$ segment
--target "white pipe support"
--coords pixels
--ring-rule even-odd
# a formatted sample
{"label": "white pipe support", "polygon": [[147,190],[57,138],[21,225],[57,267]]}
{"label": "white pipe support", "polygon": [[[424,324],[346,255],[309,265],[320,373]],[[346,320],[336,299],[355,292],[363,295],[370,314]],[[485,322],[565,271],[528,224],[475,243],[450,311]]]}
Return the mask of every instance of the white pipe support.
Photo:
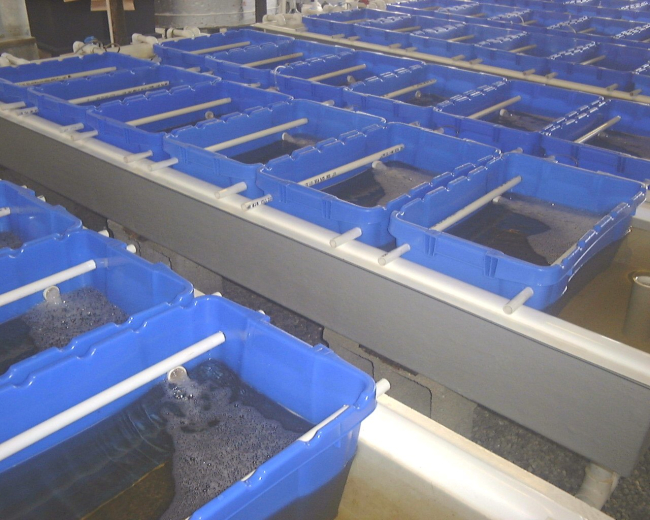
{"label": "white pipe support", "polygon": [[74,73],[65,74],[61,75],[42,78],[26,81],[15,83],[16,85],[23,86],[32,86],[76,78],[85,77],[103,74],[110,72],[116,71],[118,67],[106,67],[104,68],[96,69]]}
{"label": "white pipe support", "polygon": [[330,240],[330,246],[333,248],[337,248],[362,236],[362,231],[360,227],[355,227],[345,232]]}
{"label": "white pipe support", "polygon": [[272,195],[265,195],[265,196],[242,203],[241,208],[246,211],[267,204],[273,200]]}
{"label": "white pipe support", "polygon": [[0,461],[5,459],[79,420],[164,375],[171,370],[192,360],[225,342],[224,332],[218,332],[206,338],[103,391],[0,444]]}
{"label": "white pipe support", "polygon": [[289,54],[252,62],[247,63],[242,65],[250,67],[256,67],[274,63],[283,62],[289,61],[293,59],[302,57],[304,53],[293,53]]}
{"label": "white pipe support", "polygon": [[251,45],[251,41],[244,41],[240,42],[218,46],[210,47],[189,51],[189,53],[198,55],[227,50]]}
{"label": "white pipe support", "polygon": [[421,26],[411,26],[409,27],[400,28],[396,29],[393,29],[393,31],[402,33],[413,32],[421,29]]}
{"label": "white pipe support", "polygon": [[585,470],[585,478],[576,496],[580,500],[599,510],[602,508],[611,495],[618,483],[619,479],[619,475],[594,463],[589,463]]}
{"label": "white pipe support", "polygon": [[405,146],[402,143],[383,150],[327,171],[299,182],[300,185],[310,187],[358,168],[372,163],[399,152],[403,150]]}
{"label": "white pipe support", "polygon": [[601,133],[607,129],[613,126],[621,120],[621,116],[615,116],[615,117],[600,125],[594,129],[588,132],[582,136],[574,140],[575,143],[584,143]]}
{"label": "white pipe support", "polygon": [[97,269],[98,265],[101,261],[97,260],[89,260],[69,268],[4,293],[0,295],[0,307],[4,306],[44,290],[51,286],[59,284]]}
{"label": "white pipe support", "polygon": [[82,123],[75,123],[70,125],[60,126],[58,130],[59,130],[60,133],[69,133],[74,132],[78,130],[82,130],[84,128],[84,124]]}
{"label": "white pipe support", "polygon": [[255,132],[213,145],[204,148],[206,151],[215,152],[259,139],[273,134],[278,133],[304,125],[309,122],[308,118],[302,118]]}
{"label": "white pipe support", "polygon": [[215,198],[220,199],[226,198],[226,197],[244,192],[248,187],[245,181],[241,181],[229,187],[220,190],[215,193]]}
{"label": "white pipe support", "polygon": [[93,102],[120,96],[124,96],[141,92],[165,87],[169,85],[169,81],[163,81],[142,85],[102,93],[71,99],[67,101],[74,105]]}
{"label": "white pipe support", "polygon": [[466,35],[453,38],[452,38],[446,41],[453,42],[460,42],[470,40],[476,37],[472,34],[469,35]]}
{"label": "white pipe support", "polygon": [[504,305],[503,310],[505,314],[510,315],[517,311],[521,307],[534,295],[534,290],[530,287],[526,287],[519,293],[515,297],[510,300]]}
{"label": "white pipe support", "polygon": [[70,138],[71,140],[76,142],[86,140],[96,136],[99,132],[96,130],[90,130],[92,131],[82,132],[73,132],[69,133]]}
{"label": "white pipe support", "polygon": [[514,104],[518,102],[522,99],[521,96],[516,96],[514,97],[486,108],[468,116],[467,115],[468,119],[479,119],[485,116],[501,109],[509,106]]}
{"label": "white pipe support", "polygon": [[579,64],[581,65],[592,65],[606,59],[606,55],[601,55],[584,61]]}
{"label": "white pipe support", "polygon": [[396,248],[391,251],[384,254],[378,258],[378,262],[381,266],[385,266],[409,251],[411,248],[409,244],[404,244]]}
{"label": "white pipe support", "polygon": [[300,437],[298,439],[299,442],[307,443],[311,441],[320,429],[321,429],[334,420],[348,409],[350,405],[344,405],[325,419],[316,425]]}
{"label": "white pipe support", "polygon": [[23,116],[32,115],[38,113],[38,107],[32,106],[34,107],[23,108],[25,109],[19,109],[15,111],[14,112],[15,115],[19,116]]}
{"label": "white pipe support", "polygon": [[5,103],[1,104],[0,107],[0,111],[6,111],[13,110],[26,107],[26,103],[22,101],[18,101],[20,102]]}
{"label": "white pipe support", "polygon": [[312,81],[317,82],[322,80],[331,78],[343,75],[348,73],[357,71],[365,69],[367,66],[364,64],[349,67],[315,76],[308,78],[308,81]]}
{"label": "white pipe support", "polygon": [[516,53],[520,53],[537,48],[537,44],[532,44],[510,50],[509,52]]}
{"label": "white pipe support", "polygon": [[179,158],[171,158],[169,159],[149,164],[148,167],[149,171],[153,172],[176,164],[179,162]]}
{"label": "white pipe support", "polygon": [[140,118],[125,122],[131,126],[138,126],[159,121],[186,114],[230,103],[233,100],[229,97],[211,101],[169,111]]}
{"label": "white pipe support", "polygon": [[642,341],[650,339],[650,273],[640,274],[634,274],[632,281],[632,288],[628,302],[626,317],[623,330],[626,336]]}
{"label": "white pipe support", "polygon": [[522,176],[518,176],[489,192],[481,197],[430,228],[431,230],[438,231],[443,231],[482,207],[490,203],[496,197],[501,195],[520,183],[522,180]]}
{"label": "white pipe support", "polygon": [[147,158],[153,156],[153,151],[151,150],[142,152],[129,154],[124,156],[123,159],[125,163],[130,164]]}
{"label": "white pipe support", "polygon": [[434,84],[438,81],[435,79],[431,79],[433,80],[429,80],[396,90],[383,95],[382,97],[389,99],[392,99],[401,95],[415,91]]}

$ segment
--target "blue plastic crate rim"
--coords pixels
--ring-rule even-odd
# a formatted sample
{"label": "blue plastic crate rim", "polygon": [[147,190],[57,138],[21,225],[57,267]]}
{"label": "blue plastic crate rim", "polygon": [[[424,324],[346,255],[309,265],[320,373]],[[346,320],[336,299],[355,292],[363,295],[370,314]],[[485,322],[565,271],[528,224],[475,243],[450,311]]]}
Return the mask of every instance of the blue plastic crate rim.
{"label": "blue plastic crate rim", "polygon": [[[267,317],[219,297],[200,297],[187,306],[172,308],[151,317],[138,329],[127,329],[98,341],[84,340],[84,350],[90,354],[61,359],[47,367],[38,368],[29,374],[30,385],[0,384],[0,397],[7,420],[0,432],[0,441],[5,441],[102,391],[206,338],[212,338],[206,346],[218,346],[182,364],[190,369],[207,360],[220,360],[236,372],[243,381],[271,399],[316,425],[315,429],[257,468],[253,474],[236,483],[197,511],[193,517],[219,520],[266,518],[300,498],[317,491],[342,472],[354,455],[360,422],[375,409],[375,385],[370,377],[348,364],[322,345],[311,347],[271,325]],[[0,462],[0,470],[5,470],[55,445],[117,412],[144,394],[165,376],[160,377],[46,437]],[[219,345],[218,332],[223,333],[225,341]]]}
{"label": "blue plastic crate rim", "polygon": [[[0,232],[10,232],[17,236],[22,243],[20,249],[49,239],[56,236],[61,236],[73,231],[81,229],[82,225],[81,221],[59,206],[54,207],[37,198],[32,190],[20,187],[6,181],[0,181]],[[9,247],[0,248],[0,255],[15,254]]]}
{"label": "blue plastic crate rim", "polygon": [[[158,313],[171,306],[186,305],[193,300],[193,286],[162,264],[152,264],[128,251],[125,244],[86,230],[78,230],[61,237],[56,237],[30,245],[11,255],[0,256],[0,297],[8,301],[0,307],[0,322],[5,322],[21,315],[34,306],[44,301],[43,289],[55,284],[63,294],[85,287],[91,287],[101,292],[109,301],[123,310],[130,317],[123,325],[108,324],[79,336],[62,349],[50,348],[14,365],[4,375],[0,375],[0,382],[13,381],[17,384],[24,380],[30,371],[72,354],[83,355],[80,338],[100,338],[124,328],[139,326],[148,316]],[[20,295],[9,297],[12,291],[36,282],[44,286]],[[52,281],[44,282],[54,275],[60,278],[58,282]],[[73,268],[74,272],[66,271]]]}
{"label": "blue plastic crate rim", "polygon": [[[422,199],[411,202],[392,216],[389,230],[396,237],[398,245],[409,244],[412,248],[403,257],[510,298],[528,286],[533,288],[535,294],[527,304],[535,308],[544,308],[562,295],[570,278],[597,252],[606,245],[624,236],[636,207],[645,199],[645,188],[639,183],[553,163],[549,161],[520,154],[507,154],[493,162],[426,195]],[[557,263],[547,267],[534,265],[473,242],[430,228],[483,195],[517,177],[522,180],[509,191],[551,203],[605,214]]]}

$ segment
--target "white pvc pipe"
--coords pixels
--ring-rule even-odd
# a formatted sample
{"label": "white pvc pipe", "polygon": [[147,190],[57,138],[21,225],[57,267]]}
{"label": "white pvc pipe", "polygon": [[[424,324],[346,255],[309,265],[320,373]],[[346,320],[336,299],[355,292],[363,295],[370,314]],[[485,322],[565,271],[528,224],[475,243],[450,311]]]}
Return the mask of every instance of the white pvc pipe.
{"label": "white pvc pipe", "polygon": [[0,307],[1,307],[31,295],[42,291],[51,286],[56,285],[94,270],[98,267],[96,260],[89,260],[59,272],[22,286],[4,293],[0,295]]}
{"label": "white pvc pipe", "polygon": [[466,117],[470,119],[479,119],[484,116],[509,106],[518,102],[522,99],[521,96],[516,96],[509,99],[477,112]]}
{"label": "white pvc pipe", "polygon": [[586,29],[584,29],[577,32],[580,34],[588,34],[596,30],[595,28],[588,28]]}
{"label": "white pvc pipe", "polygon": [[221,331],[210,336],[103,391],[0,444],[0,461],[5,459],[79,420],[156,379],[182,364],[186,363],[225,342],[225,336]]}
{"label": "white pvc pipe", "polygon": [[0,105],[0,110],[5,111],[11,110],[19,108],[22,108],[26,106],[26,102],[20,101],[18,102],[8,103],[4,103]]}
{"label": "white pvc pipe", "polygon": [[205,109],[230,103],[233,100],[230,97],[182,108],[145,117],[125,122],[127,124],[133,126],[138,126],[159,121],[177,116],[186,114]]}
{"label": "white pvc pipe", "polygon": [[220,190],[215,193],[215,198],[220,199],[243,192],[247,189],[247,185],[244,181],[234,184],[229,187]]}
{"label": "white pvc pipe", "polygon": [[605,59],[606,59],[606,55],[602,55],[582,62],[579,64],[584,65],[591,65],[599,62]]}
{"label": "white pvc pipe", "polygon": [[531,50],[537,47],[537,45],[535,44],[530,44],[532,45],[528,45],[513,49],[508,52],[517,53],[519,53],[524,52],[528,50]]}
{"label": "white pvc pipe", "polygon": [[623,331],[628,336],[642,341],[650,339],[650,273],[644,275],[640,274],[633,277],[631,294],[628,303],[627,311]]}
{"label": "white pvc pipe", "polygon": [[122,96],[164,87],[169,85],[169,81],[160,81],[162,82],[157,82],[133,87],[111,91],[68,100],[69,103],[76,104],[80,104],[92,102],[115,97]]}
{"label": "white pvc pipe", "polygon": [[96,130],[91,130],[91,131],[76,133],[70,133],[70,137],[72,141],[82,141],[96,136],[99,132]]}
{"label": "white pvc pipe", "polygon": [[402,143],[383,150],[327,171],[299,182],[300,185],[309,187],[320,183],[366,165],[371,164],[376,161],[399,152],[403,150],[405,146]]}
{"label": "white pvc pipe", "polygon": [[617,123],[621,120],[621,116],[616,116],[611,119],[585,134],[577,139],[574,140],[575,143],[583,143],[591,139]]}
{"label": "white pvc pipe", "polygon": [[383,95],[384,98],[391,99],[410,92],[415,91],[434,84],[438,81],[434,79],[426,81],[422,82],[400,89],[393,91]]}
{"label": "white pvc pipe", "polygon": [[250,67],[255,67],[275,63],[285,61],[289,61],[296,58],[302,57],[304,53],[292,53],[294,54],[289,54],[281,56],[266,59],[247,63],[242,65]]}
{"label": "white pvc pipe", "polygon": [[231,49],[250,45],[252,43],[249,41],[241,42],[230,44],[218,46],[199,49],[198,50],[188,51],[192,54],[203,54]]}
{"label": "white pvc pipe", "polygon": [[330,245],[332,248],[336,248],[356,239],[362,236],[362,231],[359,227],[355,227],[346,232],[341,234],[334,238],[330,240]]}
{"label": "white pvc pipe", "polygon": [[398,258],[412,249],[409,244],[404,244],[391,251],[386,253],[379,257],[378,262],[380,265],[384,266]]}
{"label": "white pvc pipe", "polygon": [[115,71],[118,67],[107,67],[105,68],[95,69],[81,72],[65,74],[61,75],[48,77],[25,81],[17,82],[16,85],[23,86],[32,86],[47,83],[66,80],[69,79],[102,74]]}
{"label": "white pvc pipe", "polygon": [[269,194],[249,201],[241,204],[241,208],[244,210],[248,210],[253,209],[259,206],[264,205],[272,201],[273,199],[272,195]]}
{"label": "white pvc pipe", "polygon": [[148,167],[151,172],[155,171],[172,166],[178,163],[180,159],[176,158],[171,158],[169,159],[149,164]]}
{"label": "white pvc pipe", "polygon": [[148,151],[130,154],[123,157],[125,163],[129,164],[152,156],[153,155],[153,151],[152,150],[148,150]]}
{"label": "white pvc pipe", "polygon": [[511,315],[522,306],[533,296],[534,292],[531,287],[526,287],[519,293],[513,298],[504,305],[503,310],[506,314]]}
{"label": "white pvc pipe", "polygon": [[346,68],[331,72],[315,76],[308,78],[309,81],[315,81],[315,82],[335,77],[349,73],[365,69],[367,65],[363,64]]}
{"label": "white pvc pipe", "polygon": [[208,151],[215,152],[255,140],[277,133],[307,124],[310,121],[306,118],[301,118],[296,120],[262,130],[236,138],[231,139],[227,141],[203,148]]}
{"label": "white pvc pipe", "polygon": [[392,30],[396,32],[401,32],[403,33],[416,31],[421,29],[421,26],[411,26],[409,27],[395,29]]}
{"label": "white pvc pipe", "polygon": [[585,470],[585,478],[576,496],[580,500],[599,510],[602,508],[611,495],[618,483],[619,479],[619,475],[594,463],[589,463]]}
{"label": "white pvc pipe", "polygon": [[438,231],[443,231],[482,207],[488,204],[496,197],[501,195],[520,183],[522,180],[522,176],[518,176],[491,191],[486,194],[430,228],[431,230]]}
{"label": "white pvc pipe", "polygon": [[472,39],[476,36],[471,34],[470,35],[466,35],[453,38],[452,38],[446,41],[453,42],[460,42]]}
{"label": "white pvc pipe", "polygon": [[11,214],[11,208],[9,207],[0,207],[0,218],[7,216]]}
{"label": "white pvc pipe", "polygon": [[60,126],[58,130],[62,133],[68,133],[83,129],[85,124],[81,123],[76,123],[70,125]]}

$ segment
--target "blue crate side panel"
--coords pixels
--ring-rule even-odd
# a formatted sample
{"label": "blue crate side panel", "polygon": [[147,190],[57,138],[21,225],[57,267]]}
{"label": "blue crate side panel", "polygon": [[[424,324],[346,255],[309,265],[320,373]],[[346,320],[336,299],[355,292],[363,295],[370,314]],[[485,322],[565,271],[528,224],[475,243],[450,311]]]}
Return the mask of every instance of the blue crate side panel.
{"label": "blue crate side panel", "polygon": [[348,86],[350,77],[356,81],[360,81],[380,74],[401,69],[408,69],[423,65],[422,61],[413,60],[406,58],[387,56],[380,54],[362,51],[342,55],[330,55],[276,68],[276,72],[281,75],[297,77],[308,80],[326,74],[357,66],[366,66],[364,69],[318,81],[333,86]]}
{"label": "blue crate side panel", "polygon": [[[0,181],[0,208],[9,208],[11,214],[0,218],[0,232],[11,232],[18,236],[23,242],[23,247],[49,239],[55,236],[61,236],[69,232],[81,229],[81,221],[59,206],[54,207],[42,201],[36,197],[33,191],[17,186],[5,181]],[[0,248],[0,254],[9,254],[10,248]]]}
{"label": "blue crate side panel", "polygon": [[[514,80],[508,80],[491,85],[493,88],[470,92],[437,106],[440,111],[457,115],[467,116],[517,96],[521,97],[520,101],[511,106],[511,110],[526,112],[556,120],[576,113],[600,102],[602,98],[594,95],[577,92],[569,92],[563,89]],[[499,115],[495,112],[482,119],[488,121]]]}
{"label": "blue crate side panel", "polygon": [[[431,268],[509,298],[513,297],[528,285],[536,292],[526,305],[536,308],[544,308],[562,295],[569,280],[584,263],[601,249],[626,234],[633,211],[643,199],[645,190],[637,183],[552,163],[546,160],[518,154],[508,154],[486,166],[449,183],[446,188],[440,188],[428,194],[422,199],[408,204],[391,218],[390,231],[397,239],[397,244],[410,243],[412,250],[403,256]],[[429,228],[481,196],[520,174],[524,180],[511,191],[550,202],[606,214],[578,243],[578,247],[558,265],[541,267],[507,256],[500,252]]]}
{"label": "blue crate side panel", "polygon": [[308,101],[297,100],[286,103],[281,103],[261,109],[255,109],[234,115],[223,121],[210,121],[176,131],[165,139],[164,144],[166,152],[180,160],[176,168],[184,172],[222,187],[226,187],[244,180],[249,186],[244,195],[255,198],[263,194],[255,184],[256,173],[262,164],[245,164],[227,158],[273,143],[281,137],[281,133],[275,134],[226,149],[218,153],[209,152],[203,148],[222,142],[303,118],[309,120],[306,124],[287,131],[289,134],[306,133],[314,136],[321,141],[333,140],[348,132],[367,129],[384,123],[383,119],[368,115],[356,113]]}
{"label": "blue crate side panel", "polygon": [[[387,229],[389,214],[414,198],[418,197],[440,185],[444,185],[456,176],[469,172],[474,166],[490,161],[499,153],[496,149],[426,131],[408,125],[390,124],[385,128],[370,130],[366,135],[358,134],[316,148],[312,148],[269,162],[258,176],[258,185],[265,193],[274,196],[271,205],[334,231],[343,232],[358,226],[364,231],[360,241],[376,246],[384,246],[392,241]],[[400,161],[421,169],[432,172],[433,177],[430,182],[418,186],[388,202],[385,206],[363,207],[339,199],[320,190],[344,181],[367,169],[367,165],[312,187],[301,186],[297,182],[399,144],[405,144],[405,149],[385,159]]]}
{"label": "blue crate side panel", "polygon": [[13,67],[4,67],[0,69],[0,78],[16,83],[76,73],[85,72],[111,67],[118,69],[131,69],[146,66],[156,66],[153,62],[132,57],[112,52],[107,52],[102,54],[94,54],[57,60],[26,64]]}
{"label": "blue crate side panel", "polygon": [[[435,80],[435,83],[420,89],[421,94],[433,94],[447,99],[470,90],[476,89],[504,80],[496,76],[435,65],[424,65],[407,69],[403,69],[388,73],[356,83],[350,86],[350,90],[356,93],[381,97],[397,90],[431,80]],[[413,97],[414,91],[392,98],[395,102],[402,102]]]}
{"label": "blue crate side panel", "polygon": [[650,185],[650,166],[647,161],[629,156],[590,146],[554,138],[549,136],[540,136],[540,148],[536,155],[552,158],[560,163],[578,167],[597,172],[602,172],[645,183]]}
{"label": "blue crate side panel", "polygon": [[[153,160],[162,160],[169,157],[163,149],[162,141],[165,134],[171,129],[193,124],[206,119],[210,114],[213,119],[252,108],[287,101],[290,97],[279,93],[262,90],[231,82],[219,81],[214,83],[180,87],[171,91],[159,91],[145,95],[137,95],[124,100],[106,103],[88,113],[87,121],[89,126],[99,131],[98,139],[134,153],[153,150]],[[218,106],[199,109],[186,114],[178,115],[159,121],[136,126],[129,125],[128,121],[227,98],[231,98],[230,102]]]}
{"label": "blue crate side panel", "polygon": [[[128,70],[123,70],[98,77],[79,78],[31,88],[29,98],[38,109],[40,116],[59,124],[66,125],[81,122],[86,123],[86,112],[91,108],[107,102],[121,100],[137,94],[139,86],[168,81],[168,85],[146,91],[151,93],[157,90],[171,90],[184,85],[193,85],[218,81],[214,76],[194,73],[166,65]],[[127,92],[118,96],[113,96],[86,103],[74,104],[67,101],[84,97],[113,92],[125,89],[133,89],[135,92]]]}
{"label": "blue crate side panel", "polygon": [[[145,368],[218,331],[223,331],[227,339],[224,344],[187,364],[190,368],[208,359],[222,360],[247,383],[272,399],[314,423],[318,423],[346,404],[349,408],[321,430],[309,444],[298,441],[262,465],[248,482],[238,482],[196,513],[202,518],[265,518],[305,494],[312,493],[343,470],[355,452],[359,424],[375,407],[374,384],[369,377],[347,364],[323,346],[311,347],[270,325],[265,317],[221,298],[205,297],[196,300],[187,308],[175,308],[149,319],[146,326],[137,331],[126,330],[99,343],[88,342],[89,356],[69,358],[31,374],[32,384],[28,386],[0,385],[0,401],[7,404],[6,411],[11,418],[11,427],[2,430],[2,441],[52,416]],[[109,416],[141,396],[161,379],[155,381],[56,433],[2,463],[4,469],[52,446]]]}
{"label": "blue crate side panel", "polygon": [[[37,243],[24,248],[18,254],[0,256],[0,272],[4,273],[0,281],[0,294],[93,259],[97,260],[98,268],[90,272],[58,284],[62,294],[85,287],[92,287],[103,293],[107,299],[125,311],[130,317],[124,325],[108,324],[78,337],[61,350],[49,349],[15,365],[0,377],[0,381],[22,381],[29,371],[74,352],[79,355],[85,353],[75,346],[79,337],[103,337],[125,327],[138,326],[144,319],[171,306],[186,305],[194,298],[191,285],[162,264],[152,264],[127,251],[124,244],[88,231],[76,231],[63,237]],[[0,323],[15,318],[43,300],[42,293],[36,293],[0,308]]]}

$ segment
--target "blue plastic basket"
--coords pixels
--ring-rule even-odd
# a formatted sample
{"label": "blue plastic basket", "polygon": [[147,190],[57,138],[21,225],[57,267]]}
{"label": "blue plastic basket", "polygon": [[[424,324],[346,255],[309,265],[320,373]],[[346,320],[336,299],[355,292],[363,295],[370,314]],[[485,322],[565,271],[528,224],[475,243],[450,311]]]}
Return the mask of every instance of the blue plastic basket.
{"label": "blue plastic basket", "polygon": [[562,119],[568,118],[602,101],[600,97],[589,94],[577,92],[568,92],[563,89],[514,80],[495,83],[489,88],[470,92],[437,105],[436,109],[445,113],[468,117],[486,122],[504,121],[501,110],[496,110],[483,116],[477,116],[480,112],[496,105],[517,98],[521,99],[503,108],[509,112],[522,114],[521,118],[529,116],[539,118],[528,123],[521,121],[516,128],[522,131],[540,131]]}
{"label": "blue plastic basket", "polygon": [[180,86],[219,81],[213,76],[194,73],[168,66],[156,66],[126,70],[122,70],[97,77],[80,78],[48,84],[30,89],[31,93],[29,98],[38,109],[39,116],[60,124],[67,125],[86,121],[86,113],[88,109],[107,102],[125,99],[130,96],[161,90],[172,90]]}
{"label": "blue plastic basket", "polygon": [[[637,136],[650,142],[650,106],[619,100],[608,100],[597,104],[589,110],[580,113],[549,129],[546,133],[554,137],[570,141],[578,140],[607,122],[621,118],[608,128],[604,132],[622,133],[624,138]],[[597,146],[604,148],[606,143],[596,143],[597,134],[591,137],[582,145],[595,150]],[[648,149],[648,154],[642,153],[636,157],[646,160],[650,160],[650,150],[644,143],[637,145],[638,152],[643,152]],[[613,147],[612,150],[622,153],[627,153],[621,148]]]}
{"label": "blue plastic basket", "polygon": [[355,51],[339,47],[301,40],[293,40],[274,43],[268,43],[220,52],[206,57],[205,65],[218,76],[228,80],[241,77],[241,68],[246,68],[248,77],[256,82],[268,82],[273,70],[280,66],[332,54],[351,54]]}
{"label": "blue plastic basket", "polygon": [[641,182],[650,185],[650,169],[646,160],[641,159],[595,147],[542,135],[540,139],[540,147],[536,154],[553,160],[560,163],[578,167],[597,172],[602,172]]}
{"label": "blue plastic basket", "polygon": [[[0,382],[22,383],[31,371],[73,354],[82,355],[87,351],[78,345],[82,338],[102,338],[126,327],[137,327],[148,317],[170,307],[188,304],[193,298],[193,290],[191,285],[162,264],[151,264],[126,250],[126,245],[90,231],[80,230],[61,237],[35,243],[14,254],[0,256],[0,295],[90,260],[96,260],[96,269],[57,284],[62,294],[82,288],[93,288],[101,292],[112,303],[129,315],[129,319],[121,325],[107,324],[77,337],[62,349],[50,348],[12,366],[4,375],[0,375]],[[39,292],[0,307],[0,323],[5,322],[21,315],[44,300],[43,293]]]}
{"label": "blue plastic basket", "polygon": [[[218,81],[211,84],[201,84],[180,87],[171,91],[160,91],[145,95],[135,96],[122,101],[109,102],[88,113],[87,120],[88,126],[99,131],[98,139],[134,153],[153,151],[152,160],[158,161],[166,159],[170,156],[163,150],[163,136],[175,129],[209,119],[217,119],[229,114],[237,113],[248,109],[288,101],[290,97],[282,94],[249,87],[241,84],[224,81]],[[187,108],[196,107],[192,112],[176,115],[157,121],[142,124],[137,121],[150,116]],[[220,100],[226,101],[216,107],[207,105]]]}
{"label": "blue plastic basket", "polygon": [[[22,243],[19,248],[26,247],[39,242],[77,230],[82,227],[81,221],[59,206],[54,207],[37,198],[32,190],[20,187],[5,181],[0,181],[0,215],[0,233],[11,233],[17,236]],[[0,248],[0,255],[15,254],[9,247]]]}
{"label": "blue plastic basket", "polygon": [[[336,515],[349,468],[356,451],[360,424],[376,407],[375,386],[371,378],[345,362],[324,346],[311,347],[271,325],[267,317],[219,297],[201,297],[186,307],[176,307],[149,318],[144,326],[136,330],[127,329],[101,341],[86,340],[79,344],[89,355],[62,359],[48,367],[30,372],[30,385],[0,384],[0,399],[6,419],[0,429],[0,441],[5,441],[209,336],[223,331],[226,339],[224,343],[185,364],[189,370],[208,360],[223,362],[251,387],[319,428],[310,441],[297,440],[257,468],[254,473],[235,483],[195,512],[190,518],[209,520],[262,520],[274,518],[333,520]],[[0,463],[0,470],[8,477],[21,473],[19,464],[31,457],[49,455],[47,450],[115,415],[164,380],[159,378],[26,448]],[[40,495],[36,515],[49,516],[56,512],[45,496]],[[11,492],[12,502],[7,507],[28,500],[22,493],[34,488],[30,485],[20,486]],[[93,473],[84,476],[84,484],[97,483],[101,494],[104,488]],[[56,460],[49,458],[53,468],[57,471]],[[46,479],[36,485],[48,484],[53,479]],[[61,490],[65,496],[74,490]]]}
{"label": "blue plastic basket", "polygon": [[205,57],[228,49],[245,47],[269,42],[273,43],[293,40],[291,38],[264,32],[247,29],[239,29],[191,38],[185,38],[174,41],[166,41],[154,46],[154,51],[161,59],[164,64],[171,65],[182,68],[197,67],[205,68]]}
{"label": "blue plastic basket", "polygon": [[[307,134],[316,138],[320,143],[334,141],[343,134],[353,131],[362,131],[384,123],[383,119],[353,112],[308,101],[297,100],[286,103],[280,103],[261,109],[255,109],[238,114],[223,121],[210,121],[174,132],[165,139],[165,151],[180,160],[175,168],[193,176],[222,187],[227,187],[242,181],[247,182],[247,189],[243,194],[254,199],[263,193],[255,184],[256,174],[261,167],[262,163],[246,164],[230,158],[271,144],[281,139],[282,133],[294,134]],[[252,141],[225,149],[217,153],[211,152],[204,148],[236,138],[305,118],[305,124]]]}
{"label": "blue plastic basket", "polygon": [[[388,222],[391,212],[399,208],[409,201],[447,183],[457,176],[467,173],[476,166],[490,161],[499,153],[496,149],[470,142],[451,138],[410,126],[390,123],[386,128],[379,128],[369,131],[365,135],[357,134],[318,148],[310,148],[270,162],[258,175],[258,185],[265,194],[273,197],[269,205],[342,234],[355,227],[362,229],[361,242],[382,248],[389,245],[394,241],[388,233]],[[382,205],[358,205],[322,191],[353,180],[370,167],[369,163],[343,174],[310,187],[301,185],[301,181],[388,149],[397,145],[404,145],[403,150],[386,157],[386,161],[394,160],[430,173],[430,180],[397,194]]]}
{"label": "blue plastic basket", "polygon": [[[336,55],[329,55],[289,65],[278,67],[275,72],[280,75],[296,77],[336,87],[344,87],[359,81],[385,73],[401,69],[411,69],[423,65],[423,62],[406,58],[389,56],[372,52],[359,51]],[[362,69],[339,74],[344,69],[363,67]],[[323,77],[328,75],[332,77]]]}
{"label": "blue plastic basket", "polygon": [[[527,286],[535,292],[526,304],[539,310],[556,301],[564,292],[571,277],[594,255],[604,247],[625,235],[636,207],[644,200],[645,190],[639,183],[553,163],[547,160],[519,154],[506,154],[499,159],[426,195],[423,199],[413,201],[391,217],[390,232],[396,237],[398,245],[409,244],[411,249],[402,257],[511,299]],[[550,203],[593,212],[603,215],[595,226],[586,232],[573,248],[558,259],[559,263],[548,266],[540,266],[506,255],[499,251],[454,236],[448,233],[429,229],[467,205],[519,175],[523,179],[510,192]]]}
{"label": "blue plastic basket", "polygon": [[136,58],[113,52],[106,52],[102,54],[94,54],[26,64],[13,67],[6,67],[0,68],[0,78],[21,86],[32,86],[70,79],[71,75],[83,74],[90,76],[122,69],[132,69],[147,66],[156,66],[153,62]]}
{"label": "blue plastic basket", "polygon": [[[413,99],[417,91],[422,96],[431,98],[438,101],[429,105],[432,106],[460,94],[492,84],[504,79],[492,75],[468,71],[437,65],[426,64],[383,74],[351,85],[350,92],[346,97],[349,104],[356,106],[362,106],[364,102],[357,100],[357,96],[372,96],[381,99],[387,103],[406,103],[418,105],[417,100]],[[411,91],[396,95],[394,93],[412,86],[420,84],[435,80],[435,83],[422,87],[416,91]]]}

